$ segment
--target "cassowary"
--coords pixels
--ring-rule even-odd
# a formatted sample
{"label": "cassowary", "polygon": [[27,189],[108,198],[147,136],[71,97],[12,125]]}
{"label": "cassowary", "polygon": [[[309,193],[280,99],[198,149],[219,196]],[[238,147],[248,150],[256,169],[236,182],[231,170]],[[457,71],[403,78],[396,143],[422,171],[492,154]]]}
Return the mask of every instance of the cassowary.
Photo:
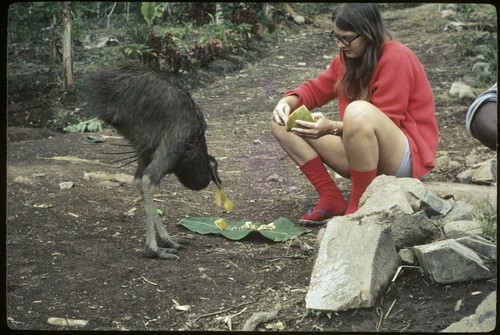
{"label": "cassowary", "polygon": [[147,257],[158,257],[164,259],[178,259],[177,251],[186,240],[170,237],[159,216],[153,198],[154,193],[158,190],[160,182],[165,175],[173,173],[184,186],[192,190],[200,190],[207,187],[211,180],[222,190],[221,181],[218,174],[218,164],[215,158],[208,154],[205,136],[207,126],[203,114],[188,93],[165,75],[148,69],[138,64],[125,64],[118,67],[95,72],[85,80],[84,89],[88,104],[87,109],[89,113],[95,114],[104,122],[115,128],[135,149],[137,156],[137,169],[135,173],[135,182],[144,200],[146,220],[146,232],[145,253]]}

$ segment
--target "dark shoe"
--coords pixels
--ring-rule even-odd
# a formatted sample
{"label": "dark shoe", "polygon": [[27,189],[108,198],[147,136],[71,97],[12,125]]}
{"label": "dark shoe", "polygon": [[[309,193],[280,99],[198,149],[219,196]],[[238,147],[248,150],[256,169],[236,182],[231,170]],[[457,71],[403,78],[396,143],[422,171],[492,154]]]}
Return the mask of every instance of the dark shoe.
{"label": "dark shoe", "polygon": [[313,226],[317,226],[326,224],[334,215],[330,213],[325,210],[320,209],[316,209],[312,208],[314,209],[309,209],[306,214],[303,215],[299,221],[299,224]]}

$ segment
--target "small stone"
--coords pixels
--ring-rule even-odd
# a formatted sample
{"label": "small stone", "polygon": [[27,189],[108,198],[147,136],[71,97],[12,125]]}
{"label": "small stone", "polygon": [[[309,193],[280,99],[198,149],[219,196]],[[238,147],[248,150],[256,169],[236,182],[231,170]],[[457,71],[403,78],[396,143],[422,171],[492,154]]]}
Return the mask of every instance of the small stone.
{"label": "small stone", "polygon": [[66,181],[68,182],[63,182],[59,183],[59,187],[61,190],[70,189],[74,186],[74,183],[70,181]]}
{"label": "small stone", "polygon": [[398,253],[401,258],[403,262],[403,264],[407,264],[411,265],[415,264],[415,256],[413,252],[409,249],[404,248],[406,249],[401,249]]}
{"label": "small stone", "polygon": [[268,176],[266,180],[266,182],[280,182],[284,180],[277,174],[273,174],[269,176]]}
{"label": "small stone", "polygon": [[424,197],[421,201],[421,208],[424,210],[428,217],[439,216],[443,216],[447,214],[451,210],[452,206],[449,202],[430,191],[427,191]]}

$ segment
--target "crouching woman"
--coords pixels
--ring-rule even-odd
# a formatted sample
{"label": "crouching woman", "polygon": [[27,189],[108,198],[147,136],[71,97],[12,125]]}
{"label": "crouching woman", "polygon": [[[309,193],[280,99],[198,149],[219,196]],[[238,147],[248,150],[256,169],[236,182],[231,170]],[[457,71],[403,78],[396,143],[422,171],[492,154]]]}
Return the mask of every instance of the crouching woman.
{"label": "crouching woman", "polygon": [[[299,219],[299,224],[325,224],[332,216],[347,215],[357,211],[360,198],[373,179],[381,174],[405,177],[421,178],[433,168],[439,137],[435,114],[434,97],[424,69],[416,55],[402,43],[394,41],[384,27],[377,4],[361,3],[346,3],[336,7],[332,15],[333,29],[330,35],[339,50],[339,54],[333,58],[327,70],[286,92],[274,109],[271,125],[273,134],[284,150],[309,180],[319,194],[319,201]],[[338,101],[340,120],[331,120],[321,113],[313,113],[314,122],[297,121],[298,126],[287,133],[285,125],[291,112],[302,105],[311,110],[324,105],[334,99]],[[326,169],[325,164],[340,175],[353,180],[350,197],[347,202]]]}

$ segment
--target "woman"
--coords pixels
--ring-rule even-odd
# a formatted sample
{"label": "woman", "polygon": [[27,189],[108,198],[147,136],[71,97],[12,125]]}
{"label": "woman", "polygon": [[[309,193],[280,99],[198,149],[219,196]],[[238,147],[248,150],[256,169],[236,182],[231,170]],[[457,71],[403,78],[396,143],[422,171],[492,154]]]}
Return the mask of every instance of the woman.
{"label": "woman", "polygon": [[[358,208],[360,198],[373,179],[379,174],[418,178],[423,177],[433,168],[439,137],[435,118],[433,93],[422,65],[413,52],[401,43],[393,41],[385,29],[377,5],[365,3],[346,3],[335,8],[332,18],[333,28],[331,36],[341,52],[333,59],[328,69],[294,89],[286,92],[273,111],[272,132],[282,147],[310,181],[319,194],[319,202],[298,221],[303,224],[323,224],[333,216],[353,214]],[[327,103],[333,99],[338,99],[340,120],[331,120],[321,113],[313,113],[314,122],[297,121],[298,126],[288,133],[285,126],[288,116],[295,109],[303,105],[311,110]],[[342,176],[352,180],[352,189],[348,203],[344,198],[326,169],[325,164]]]}

